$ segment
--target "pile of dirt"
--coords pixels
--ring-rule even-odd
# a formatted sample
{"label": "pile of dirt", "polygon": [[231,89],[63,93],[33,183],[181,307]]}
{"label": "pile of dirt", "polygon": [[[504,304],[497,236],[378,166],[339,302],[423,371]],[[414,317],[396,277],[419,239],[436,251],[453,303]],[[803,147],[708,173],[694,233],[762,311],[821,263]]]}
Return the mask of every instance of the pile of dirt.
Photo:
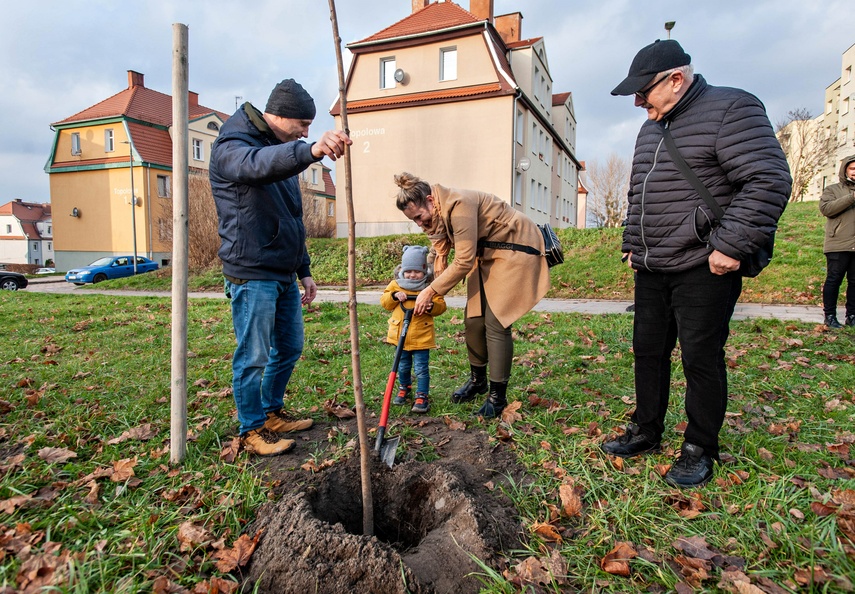
{"label": "pile of dirt", "polygon": [[[261,508],[248,533],[265,530],[249,566],[245,587],[257,585],[260,592],[294,593],[319,592],[347,592],[371,594],[477,592],[482,585],[474,574],[482,572],[472,557],[501,572],[508,563],[501,552],[519,548],[522,529],[511,501],[500,490],[511,480],[519,484],[526,474],[506,445],[490,442],[477,424],[469,429],[428,417],[412,427],[403,440],[398,463],[391,469],[372,456],[371,465],[375,536],[362,535],[362,500],[358,447],[351,457],[315,474],[295,467],[295,454],[267,459],[257,467],[279,484],[280,499]],[[321,423],[299,437],[296,458],[301,459],[300,452],[318,452],[321,459],[333,426]],[[428,449],[440,457],[430,462],[415,461],[419,451]],[[335,428],[356,435],[355,421],[337,424]]]}

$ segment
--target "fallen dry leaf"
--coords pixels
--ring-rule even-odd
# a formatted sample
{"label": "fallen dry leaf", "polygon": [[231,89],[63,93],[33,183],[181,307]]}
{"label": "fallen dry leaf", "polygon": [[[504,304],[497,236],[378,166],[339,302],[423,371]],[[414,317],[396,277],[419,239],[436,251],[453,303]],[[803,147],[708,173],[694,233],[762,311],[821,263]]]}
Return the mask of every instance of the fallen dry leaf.
{"label": "fallen dry leaf", "polygon": [[114,482],[123,482],[136,475],[135,474],[133,469],[137,463],[137,457],[125,459],[113,462],[113,471],[109,479]]}
{"label": "fallen dry leaf", "polygon": [[514,422],[522,419],[522,415],[517,412],[521,407],[522,403],[521,401],[514,401],[509,403],[502,413],[501,416],[502,421],[510,425]]}
{"label": "fallen dry leaf", "polygon": [[220,459],[230,464],[234,462],[240,450],[240,438],[236,436],[222,449],[219,455]]}
{"label": "fallen dry leaf", "polygon": [[535,533],[545,540],[551,542],[562,542],[562,538],[555,527],[552,524],[536,522],[530,527],[531,531]]}
{"label": "fallen dry leaf", "polygon": [[602,570],[610,574],[625,577],[629,577],[630,573],[629,561],[633,559],[637,556],[637,551],[631,543],[625,542],[618,542],[614,548],[599,562]]}
{"label": "fallen dry leaf", "polygon": [[562,505],[562,513],[568,517],[577,517],[582,515],[582,500],[574,487],[567,484],[562,484],[559,488],[559,494]]}
{"label": "fallen dry leaf", "polygon": [[230,549],[224,549],[216,552],[212,557],[217,560],[216,566],[218,570],[224,573],[228,573],[240,566],[244,566],[248,562],[252,555],[263,532],[263,529],[257,531],[252,539],[246,534],[241,535]]}
{"label": "fallen dry leaf", "polygon": [[129,440],[133,440],[146,441],[156,436],[157,432],[152,423],[146,423],[123,432],[120,436],[107,441],[107,444],[114,445]]}
{"label": "fallen dry leaf", "polygon": [[214,540],[214,535],[208,530],[202,526],[190,521],[186,521],[180,524],[177,534],[177,537],[180,544],[180,551],[187,551],[199,546],[205,546]]}
{"label": "fallen dry leaf", "polygon": [[72,458],[76,458],[77,454],[74,452],[65,448],[46,447],[38,450],[37,455],[48,463],[62,463]]}

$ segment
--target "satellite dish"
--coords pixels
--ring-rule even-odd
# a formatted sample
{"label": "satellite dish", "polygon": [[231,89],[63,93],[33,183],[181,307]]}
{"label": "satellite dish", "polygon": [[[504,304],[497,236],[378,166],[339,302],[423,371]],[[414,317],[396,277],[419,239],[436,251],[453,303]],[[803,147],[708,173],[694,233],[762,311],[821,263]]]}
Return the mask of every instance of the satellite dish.
{"label": "satellite dish", "polygon": [[527,171],[530,167],[531,161],[526,157],[522,157],[519,161],[516,167],[517,171],[522,172]]}
{"label": "satellite dish", "polygon": [[404,81],[405,75],[404,71],[400,68],[399,68],[395,70],[394,74],[394,78],[396,82],[401,83]]}

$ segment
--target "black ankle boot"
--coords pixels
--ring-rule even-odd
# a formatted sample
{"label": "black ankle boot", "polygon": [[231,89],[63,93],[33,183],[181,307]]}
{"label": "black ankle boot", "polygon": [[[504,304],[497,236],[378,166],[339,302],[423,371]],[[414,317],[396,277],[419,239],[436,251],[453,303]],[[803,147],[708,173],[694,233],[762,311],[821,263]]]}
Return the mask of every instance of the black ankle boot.
{"label": "black ankle boot", "polygon": [[480,416],[486,419],[496,418],[500,416],[507,405],[506,393],[507,391],[507,382],[490,382],[490,391],[488,396],[481,408],[474,415]]}
{"label": "black ankle boot", "polygon": [[842,327],[835,314],[830,315],[826,315],[825,318],[824,323],[827,327],[837,329]]}
{"label": "black ankle boot", "polygon": [[456,404],[466,402],[473,400],[477,395],[486,393],[488,388],[485,366],[479,367],[470,364],[470,376],[464,384],[454,392],[451,398],[452,402]]}

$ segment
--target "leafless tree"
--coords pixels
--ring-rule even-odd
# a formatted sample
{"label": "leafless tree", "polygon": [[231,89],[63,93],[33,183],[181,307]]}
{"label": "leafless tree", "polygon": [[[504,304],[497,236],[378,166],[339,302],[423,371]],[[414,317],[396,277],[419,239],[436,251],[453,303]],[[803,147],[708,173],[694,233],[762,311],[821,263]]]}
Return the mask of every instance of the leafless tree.
{"label": "leafless tree", "polygon": [[[218,233],[218,219],[207,172],[199,173],[191,171],[188,182],[188,265],[195,269],[207,268],[219,264],[217,252],[220,246],[220,239]],[[158,223],[162,240],[172,243],[172,203],[171,199],[165,201],[161,219]]]}
{"label": "leafless tree", "polygon": [[302,195],[303,215],[303,220],[307,237],[333,237],[335,232],[334,218],[327,215],[327,211],[326,198],[317,194],[301,176],[300,181],[300,187]]}
{"label": "leafless tree", "polygon": [[801,201],[807,193],[810,181],[822,170],[834,155],[835,149],[834,137],[815,119],[807,108],[799,108],[788,112],[786,117],[776,123],[776,135],[788,161],[793,181],[790,202]]}
{"label": "leafless tree", "polygon": [[626,217],[627,203],[627,195],[629,186],[631,167],[629,160],[620,157],[613,152],[603,164],[596,160],[588,163],[583,173],[583,183],[588,191],[587,206],[589,222],[598,227],[620,227]]}

